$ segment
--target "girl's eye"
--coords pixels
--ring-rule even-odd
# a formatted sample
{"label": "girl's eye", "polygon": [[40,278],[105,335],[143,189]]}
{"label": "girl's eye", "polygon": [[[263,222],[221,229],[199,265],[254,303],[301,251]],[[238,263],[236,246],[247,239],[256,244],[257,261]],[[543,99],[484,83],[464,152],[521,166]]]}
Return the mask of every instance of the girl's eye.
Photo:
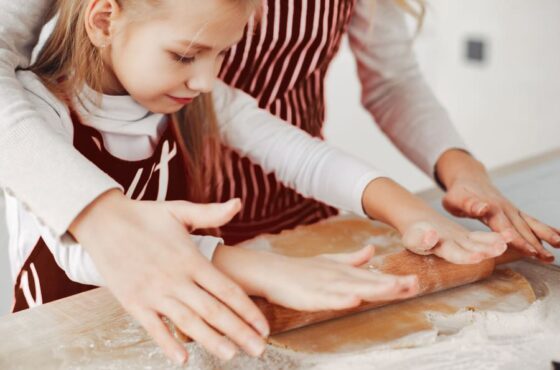
{"label": "girl's eye", "polygon": [[229,49],[224,50],[219,53],[220,57],[225,57],[227,53],[231,50],[231,48],[227,48]]}
{"label": "girl's eye", "polygon": [[171,54],[174,61],[184,64],[190,64],[194,62],[195,58],[196,57],[191,57],[174,53],[172,52]]}

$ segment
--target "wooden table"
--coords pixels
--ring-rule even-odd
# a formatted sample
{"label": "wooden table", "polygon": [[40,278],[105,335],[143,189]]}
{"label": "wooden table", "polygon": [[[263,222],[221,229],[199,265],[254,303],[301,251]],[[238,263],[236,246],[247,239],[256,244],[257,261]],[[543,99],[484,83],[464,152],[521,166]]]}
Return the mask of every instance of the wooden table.
{"label": "wooden table", "polygon": [[[12,315],[8,315],[0,318],[0,369],[15,369],[88,368],[88,358],[107,359],[108,368],[168,368],[172,367],[141,329],[120,307],[106,289],[98,289]],[[527,212],[552,224],[560,225],[560,195],[558,191],[560,183],[560,151],[549,154],[496,171],[495,180],[502,191]],[[420,195],[439,208],[440,191],[432,190]],[[479,224],[461,220],[460,222],[475,228],[480,228]],[[119,339],[115,339],[114,333],[119,333]],[[123,331],[128,334],[123,336]]]}

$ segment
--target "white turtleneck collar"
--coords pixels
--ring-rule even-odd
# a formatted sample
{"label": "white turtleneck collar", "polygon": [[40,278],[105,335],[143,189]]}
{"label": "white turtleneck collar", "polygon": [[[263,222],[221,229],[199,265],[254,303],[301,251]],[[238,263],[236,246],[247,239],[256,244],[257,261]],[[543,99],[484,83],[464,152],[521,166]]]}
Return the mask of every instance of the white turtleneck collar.
{"label": "white turtleneck collar", "polygon": [[[167,126],[167,117],[163,114],[158,114],[151,112],[128,95],[121,96],[107,95],[102,94],[100,99],[97,92],[85,85],[82,92],[74,98],[74,108],[82,119],[82,123],[99,131],[102,135],[105,147],[112,155],[125,160],[133,161],[142,160],[151,156]],[[95,101],[100,101],[100,106],[96,105]]]}

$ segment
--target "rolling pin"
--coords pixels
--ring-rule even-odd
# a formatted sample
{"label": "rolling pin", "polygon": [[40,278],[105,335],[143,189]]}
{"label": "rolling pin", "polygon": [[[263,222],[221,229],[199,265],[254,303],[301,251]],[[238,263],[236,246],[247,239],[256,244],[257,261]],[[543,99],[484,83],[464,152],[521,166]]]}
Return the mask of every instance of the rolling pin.
{"label": "rolling pin", "polygon": [[[523,257],[513,250],[509,250],[501,256],[495,259],[488,259],[478,264],[468,265],[458,265],[447,262],[435,256],[421,256],[404,250],[398,252],[377,257],[368,263],[368,268],[373,268],[384,273],[396,275],[417,275],[420,289],[418,296],[425,295],[483,280],[491,275],[497,265],[512,262]],[[262,298],[254,297],[254,301],[264,314],[268,320],[272,334],[277,334],[283,332],[361,312],[386,305],[397,301],[365,302],[356,307],[343,310],[334,310],[311,312],[297,311],[273,304]]]}

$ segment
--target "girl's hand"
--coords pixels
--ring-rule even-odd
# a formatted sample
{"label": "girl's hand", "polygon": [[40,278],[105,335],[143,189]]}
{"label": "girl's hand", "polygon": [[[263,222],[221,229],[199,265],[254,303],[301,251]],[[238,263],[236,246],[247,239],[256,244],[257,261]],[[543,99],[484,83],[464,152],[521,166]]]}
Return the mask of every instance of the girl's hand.
{"label": "girl's hand", "polygon": [[223,274],[198,251],[191,241],[187,229],[217,227],[229,221],[240,210],[240,202],[236,200],[221,204],[199,205],[181,201],[165,202],[131,201],[120,192],[115,190],[104,194],[80,214],[70,229],[78,241],[88,251],[111,291],[127,311],[137,319],[169,357],[179,363],[184,363],[188,356],[186,349],[176,341],[162,321],[162,316],[169,318],[178,328],[218,357],[226,360],[232,358],[237,351],[236,346],[224,337],[222,333],[253,356],[259,356],[265,349],[264,337],[268,335],[268,323],[261,312],[240,287]]}
{"label": "girl's hand", "polygon": [[478,263],[485,259],[500,256],[507,248],[506,244],[509,240],[509,235],[503,235],[493,232],[471,232],[463,227],[439,214],[421,199],[408,192],[390,179],[382,178],[371,182],[364,192],[363,201],[364,208],[368,215],[395,227],[403,236],[403,242],[406,248],[418,254],[434,254],[450,262],[458,264],[473,264]]}
{"label": "girl's hand", "polygon": [[455,264],[474,264],[479,263],[485,259],[497,257],[506,251],[507,247],[506,240],[500,234],[489,232],[469,231],[461,226],[447,219],[436,214],[437,215],[426,215],[426,219],[431,220],[428,222],[418,222],[412,225],[403,235],[403,243],[406,248],[415,253],[423,255],[428,255],[433,254]]}
{"label": "girl's hand", "polygon": [[521,211],[500,193],[493,185],[483,166],[467,153],[456,150],[450,150],[444,154],[438,162],[437,169],[440,178],[447,189],[443,202],[444,208],[454,215],[460,217],[468,217],[480,220],[494,231],[507,234],[513,247],[525,255],[536,257],[545,262],[550,262],[554,261],[554,256],[545,249],[541,241],[545,241],[554,247],[560,248],[560,230],[545,224]]}
{"label": "girl's hand", "polygon": [[407,298],[418,294],[418,282],[416,276],[392,276],[356,267],[368,262],[374,254],[374,248],[370,246],[353,253],[320,256],[308,258],[289,257],[266,252],[225,246],[216,251],[215,264],[240,284],[249,294],[264,297],[270,302],[289,308],[302,311],[339,310],[357,306],[363,301],[384,301]]}

